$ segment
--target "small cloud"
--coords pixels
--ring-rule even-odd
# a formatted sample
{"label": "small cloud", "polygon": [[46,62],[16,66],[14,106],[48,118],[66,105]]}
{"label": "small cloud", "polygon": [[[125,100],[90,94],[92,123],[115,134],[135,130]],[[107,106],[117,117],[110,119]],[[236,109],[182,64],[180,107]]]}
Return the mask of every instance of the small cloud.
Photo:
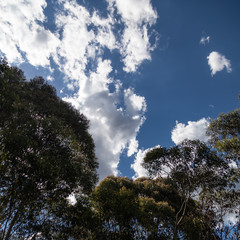
{"label": "small cloud", "polygon": [[200,40],[200,44],[205,45],[209,43],[210,41],[210,36],[204,37],[206,36],[202,36]]}
{"label": "small cloud", "polygon": [[176,145],[181,143],[184,139],[195,140],[199,139],[200,140],[206,142],[207,142],[209,138],[210,137],[206,136],[206,130],[209,124],[209,123],[208,119],[204,118],[203,118],[198,121],[188,121],[188,123],[186,124],[176,122],[176,125],[172,131],[172,137],[171,135],[172,140]]}
{"label": "small cloud", "polygon": [[52,76],[48,75],[46,79],[51,82],[55,80],[54,79]]}
{"label": "small cloud", "polygon": [[212,104],[209,105],[210,108],[214,108],[215,106]]}
{"label": "small cloud", "polygon": [[216,74],[216,72],[221,71],[225,68],[229,74],[232,70],[231,67],[230,59],[229,61],[225,56],[220,54],[220,53],[214,51],[212,52],[211,52],[207,58],[208,60],[208,64],[210,67],[212,76]]}
{"label": "small cloud", "polygon": [[156,148],[161,147],[159,145],[152,148],[149,148],[145,150],[141,150],[141,148],[137,153],[133,164],[131,164],[131,168],[135,171],[135,176],[134,174],[133,179],[135,179],[141,177],[147,177],[148,175],[147,170],[142,166],[143,160],[146,154],[150,151]]}
{"label": "small cloud", "polygon": [[[137,154],[136,155],[134,162],[131,166],[131,168],[135,171],[135,175],[132,178],[134,179],[142,177],[147,177],[149,176],[148,172],[142,165],[142,164],[147,153],[157,148],[161,148],[161,146],[159,145],[156,146],[152,148],[149,148],[145,150],[139,150]],[[170,170],[170,168],[168,166],[164,165],[161,172],[158,176],[165,177],[169,174]]]}

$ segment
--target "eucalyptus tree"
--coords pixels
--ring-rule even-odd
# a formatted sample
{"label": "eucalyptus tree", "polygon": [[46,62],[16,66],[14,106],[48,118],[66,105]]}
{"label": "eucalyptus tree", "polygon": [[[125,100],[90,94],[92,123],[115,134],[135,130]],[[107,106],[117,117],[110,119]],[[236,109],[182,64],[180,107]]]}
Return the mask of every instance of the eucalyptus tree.
{"label": "eucalyptus tree", "polygon": [[[193,141],[189,140],[185,140],[179,145],[169,148],[159,147],[154,149],[147,153],[144,159],[143,165],[152,177],[161,177],[165,176],[177,190],[181,194],[182,199],[179,203],[179,210],[176,212],[175,217],[173,239],[178,239],[180,235],[180,231],[179,230],[186,216],[189,200],[193,198],[198,200],[199,207],[205,215],[205,219],[209,219],[208,223],[209,228],[213,229],[215,225],[214,218],[213,219],[214,211],[213,206],[209,207],[209,202],[211,202],[212,195],[224,189],[228,186],[228,182],[230,171],[227,161],[223,158],[219,157],[217,153],[209,148],[206,144],[196,140]],[[211,239],[216,236],[211,235]]]}
{"label": "eucalyptus tree", "polygon": [[224,156],[230,160],[234,160],[238,164],[239,164],[240,154],[240,109],[237,109],[233,111],[232,112],[220,114],[218,118],[214,120],[214,118],[210,123],[210,124],[207,130],[207,133],[210,137],[210,143],[218,150],[222,153],[224,154]]}
{"label": "eucalyptus tree", "polygon": [[[92,198],[95,215],[99,222],[99,228],[95,232],[95,239],[119,239],[125,240],[136,239],[141,240],[148,239],[157,239],[168,240],[173,239],[174,235],[176,213],[180,211],[179,203],[185,200],[168,178],[160,178],[154,179],[144,178],[140,178],[133,181],[127,178],[109,176],[102,181],[96,188]],[[209,220],[202,213],[193,199],[189,198],[186,208],[184,218],[178,228],[179,237],[182,239],[214,239],[214,232],[208,224]]]}
{"label": "eucalyptus tree", "polygon": [[[228,113],[221,113],[217,119],[212,119],[207,130],[207,133],[210,137],[210,143],[213,148],[217,149],[220,155],[227,160],[231,168],[231,174],[229,180],[229,187],[216,196],[216,201],[221,212],[220,216],[221,220],[221,224],[219,229],[219,233],[222,238],[229,239],[239,239],[240,237],[240,187],[239,183],[240,179],[240,109],[236,109]],[[229,224],[223,224],[223,217],[228,215],[232,215],[233,222]]]}
{"label": "eucalyptus tree", "polygon": [[96,169],[98,165],[95,157],[93,140],[88,131],[89,123],[85,116],[80,113],[57,96],[55,88],[45,82],[42,77],[37,77],[27,82],[23,73],[19,68],[9,66],[5,61],[1,59],[0,68],[0,184],[0,231],[4,240],[11,239],[12,234],[17,235],[19,239],[40,234],[48,239],[58,239],[58,232],[67,225],[62,219],[61,209],[65,209],[68,204],[68,196],[74,192],[78,195],[87,196],[92,190],[97,180]]}

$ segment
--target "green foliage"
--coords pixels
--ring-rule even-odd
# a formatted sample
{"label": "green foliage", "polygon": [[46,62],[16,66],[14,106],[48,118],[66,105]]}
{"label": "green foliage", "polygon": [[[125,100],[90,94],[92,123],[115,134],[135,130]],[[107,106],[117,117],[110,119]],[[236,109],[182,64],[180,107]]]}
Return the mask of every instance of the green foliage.
{"label": "green foliage", "polygon": [[[224,189],[228,186],[230,170],[228,162],[218,156],[216,152],[208,148],[207,145],[199,141],[184,140],[180,145],[172,147],[168,149],[161,147],[154,149],[146,154],[143,165],[148,171],[151,176],[158,177],[166,176],[171,185],[181,194],[182,198],[178,202],[178,207],[175,215],[175,219],[173,235],[173,239],[178,239],[178,237],[189,239],[199,239],[200,235],[202,239],[214,239],[213,231],[215,224],[212,204],[211,207],[205,203],[211,200],[214,194]],[[194,215],[187,216],[191,202],[191,198],[195,197],[198,197],[200,201],[197,205],[200,212],[204,212],[201,218],[194,218]],[[187,219],[194,219],[193,223],[199,225],[199,229],[196,233],[196,228],[193,228],[190,221],[187,225],[192,226],[186,236],[181,232],[181,227]]]}
{"label": "green foliage", "polygon": [[68,205],[67,197],[73,192],[84,194],[90,194],[97,180],[96,173],[97,164],[94,152],[94,143],[88,132],[88,120],[80,113],[58,97],[54,88],[44,81],[43,77],[37,77],[27,82],[22,71],[15,67],[10,67],[5,61],[1,61],[0,66],[0,109],[1,115],[0,124],[0,222],[3,239],[9,239],[12,233],[19,233],[19,237],[26,237],[39,232],[44,236],[55,238],[59,228],[65,224],[61,216],[62,207]]}
{"label": "green foliage", "polygon": [[132,224],[134,224],[136,219],[135,215],[139,214],[138,213],[138,207],[137,196],[134,191],[132,181],[126,178],[123,178],[110,176],[103,180],[95,190],[93,194],[93,200],[94,208],[102,226],[100,231],[101,231],[98,235],[97,239],[132,239],[133,233]]}
{"label": "green foliage", "polygon": [[[218,150],[219,154],[230,164],[231,170],[228,180],[229,188],[217,193],[214,197],[214,201],[220,210],[220,214],[218,214],[219,228],[219,234],[221,238],[226,239],[240,239],[240,221],[239,217],[240,195],[239,183],[240,177],[240,129],[240,109],[237,109],[231,112],[219,115],[217,119],[211,121],[206,133],[210,136],[210,143],[212,147]],[[232,214],[232,216],[236,216],[236,223],[232,223],[229,225],[223,224],[223,216],[227,214]]]}
{"label": "green foliage", "polygon": [[199,141],[184,140],[180,145],[172,147],[168,149],[162,147],[156,148],[146,154],[143,165],[148,171],[151,176],[156,177],[167,176],[176,186],[176,187],[182,194],[191,196],[197,189],[209,189],[225,187],[227,185],[227,181],[226,177],[229,169],[228,162],[218,156],[217,153],[208,148],[206,144]]}
{"label": "green foliage", "polygon": [[217,149],[221,152],[229,159],[234,160],[238,160],[238,159],[240,155],[240,109],[237,109],[233,111],[225,114],[220,114],[218,118],[216,120],[212,120],[207,131],[207,134],[211,137],[210,142]]}
{"label": "green foliage", "polygon": [[[115,177],[111,176],[104,179],[96,188],[93,194],[92,200],[95,213],[101,227],[97,231],[95,228],[95,239],[137,239],[141,240],[148,239],[172,239],[174,234],[175,221],[175,217],[180,208],[179,203],[183,201],[183,197],[167,179],[159,179],[139,178],[134,181],[127,178]],[[179,227],[179,233],[181,233],[182,239],[211,239],[209,227],[207,226],[205,217],[202,214],[193,200],[189,198],[189,203],[186,211],[185,218]]]}

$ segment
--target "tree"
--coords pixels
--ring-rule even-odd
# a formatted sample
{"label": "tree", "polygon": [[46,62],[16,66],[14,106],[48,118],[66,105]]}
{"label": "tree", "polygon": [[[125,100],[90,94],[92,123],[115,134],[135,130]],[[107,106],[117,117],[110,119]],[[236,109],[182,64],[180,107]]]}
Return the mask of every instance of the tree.
{"label": "tree", "polygon": [[132,226],[135,222],[138,214],[138,202],[137,195],[135,194],[132,181],[126,178],[124,178],[109,176],[100,183],[96,188],[93,194],[93,204],[97,217],[99,220],[100,227],[98,230],[96,239],[133,239],[133,231]]}
{"label": "tree", "polygon": [[58,231],[67,224],[62,220],[61,208],[68,205],[68,196],[74,192],[79,195],[88,195],[92,190],[97,180],[96,171],[97,165],[94,149],[94,144],[92,138],[88,132],[89,121],[76,110],[58,97],[54,88],[44,81],[43,77],[37,77],[29,81],[25,79],[23,72],[19,68],[9,66],[3,59],[0,64],[0,110],[1,114],[0,123],[0,227],[3,240],[11,239],[12,232],[20,239],[39,234],[48,238],[57,239]]}
{"label": "tree", "polygon": [[[99,227],[95,233],[95,239],[118,239],[123,240],[138,239],[140,240],[149,239],[173,239],[175,223],[175,214],[180,210],[179,203],[184,200],[182,196],[167,178],[160,178],[154,179],[144,178],[140,178],[133,181],[127,178],[109,176],[102,181],[96,188],[93,194],[93,206],[96,216],[99,222]],[[179,227],[179,233],[182,239],[212,239],[210,232],[213,232],[206,223],[206,219],[198,207],[193,199],[189,199],[184,219]]]}
{"label": "tree", "polygon": [[[156,148],[147,153],[144,159],[143,165],[152,177],[161,177],[164,175],[170,180],[172,185],[181,193],[182,199],[179,206],[179,210],[176,212],[174,228],[173,239],[178,239],[179,235],[179,230],[186,216],[188,204],[191,198],[199,199],[199,206],[205,214],[205,220],[209,219],[208,224],[210,229],[213,229],[215,225],[213,215],[214,213],[212,204],[210,208],[206,203],[209,202],[214,194],[224,189],[228,186],[229,174],[229,167],[228,162],[224,159],[219,157],[217,153],[209,148],[205,143],[198,141],[185,140],[180,145],[172,147],[168,149],[161,147]],[[211,231],[207,239],[215,238]]]}
{"label": "tree", "polygon": [[233,111],[225,114],[220,114],[219,116],[216,120],[212,120],[207,130],[207,133],[210,137],[210,143],[218,150],[225,155],[227,159],[236,161],[236,163],[239,163],[240,153],[240,109],[237,109]]}
{"label": "tree", "polygon": [[239,187],[240,173],[240,115],[240,109],[236,109],[233,111],[228,113],[224,113],[220,114],[218,118],[211,121],[207,130],[207,133],[210,137],[210,143],[212,147],[218,150],[219,154],[220,154],[224,157],[231,167],[231,178],[229,179],[230,187],[226,189],[220,194],[218,194],[216,201],[222,213],[220,215],[221,217],[225,215],[230,214],[235,215],[237,221],[235,223],[231,223],[231,225],[225,224],[221,224],[219,228],[219,234],[222,238],[225,237],[225,239],[240,239],[240,208],[239,210],[240,202],[240,191]]}

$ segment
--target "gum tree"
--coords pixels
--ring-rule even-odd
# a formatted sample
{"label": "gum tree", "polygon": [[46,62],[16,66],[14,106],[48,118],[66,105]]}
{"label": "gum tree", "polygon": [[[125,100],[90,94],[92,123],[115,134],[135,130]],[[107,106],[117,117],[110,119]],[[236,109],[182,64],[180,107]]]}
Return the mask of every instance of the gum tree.
{"label": "gum tree", "polygon": [[[214,212],[214,206],[210,204],[213,194],[222,190],[228,185],[229,169],[228,162],[224,159],[219,157],[217,153],[209,148],[205,143],[198,141],[185,140],[179,145],[168,148],[159,147],[154,149],[147,153],[144,159],[143,165],[152,177],[161,177],[165,176],[177,190],[181,194],[182,199],[179,203],[179,208],[175,215],[175,221],[174,226],[173,239],[178,239],[180,236],[180,228],[186,216],[189,203],[189,200],[193,198],[197,200],[199,208],[205,214],[205,219],[209,219],[208,223],[209,228],[213,229],[215,225],[213,216]],[[216,237],[211,235],[209,235],[208,239]]]}
{"label": "gum tree", "polygon": [[[93,194],[93,207],[95,211],[96,218],[99,222],[99,228],[95,232],[96,239],[119,239],[126,240],[137,239],[141,240],[148,239],[161,239],[166,240],[173,239],[175,226],[175,219],[176,213],[180,211],[179,202],[183,202],[184,198],[167,178],[160,178],[154,179],[144,178],[140,178],[133,181],[127,178],[109,176],[102,181],[96,188]],[[214,234],[212,228],[208,226],[208,221],[202,213],[193,199],[189,198],[185,211],[184,218],[178,228],[178,232],[182,239],[213,239]]]}
{"label": "gum tree", "polygon": [[228,113],[224,113],[220,114],[218,118],[211,121],[207,130],[207,133],[210,137],[210,143],[213,148],[217,149],[218,153],[228,162],[231,167],[231,177],[229,180],[230,186],[219,194],[216,199],[218,205],[222,213],[220,216],[222,219],[225,214],[231,214],[236,220],[231,225],[221,224],[220,228],[219,233],[222,238],[225,236],[225,239],[238,239],[240,236],[239,230],[240,226],[240,208],[239,210],[240,202],[240,191],[239,189],[240,171],[240,109],[236,109]]}
{"label": "gum tree", "polygon": [[73,192],[79,195],[88,195],[92,190],[97,180],[96,172],[97,164],[94,151],[94,144],[92,138],[88,132],[88,120],[76,110],[57,96],[56,90],[41,77],[37,77],[29,81],[26,80],[22,71],[15,67],[10,67],[3,59],[0,64],[0,188],[0,230],[4,240],[10,239],[13,232],[19,239],[39,234],[57,239],[58,232],[65,224],[61,217],[61,209],[68,204],[68,196]]}

